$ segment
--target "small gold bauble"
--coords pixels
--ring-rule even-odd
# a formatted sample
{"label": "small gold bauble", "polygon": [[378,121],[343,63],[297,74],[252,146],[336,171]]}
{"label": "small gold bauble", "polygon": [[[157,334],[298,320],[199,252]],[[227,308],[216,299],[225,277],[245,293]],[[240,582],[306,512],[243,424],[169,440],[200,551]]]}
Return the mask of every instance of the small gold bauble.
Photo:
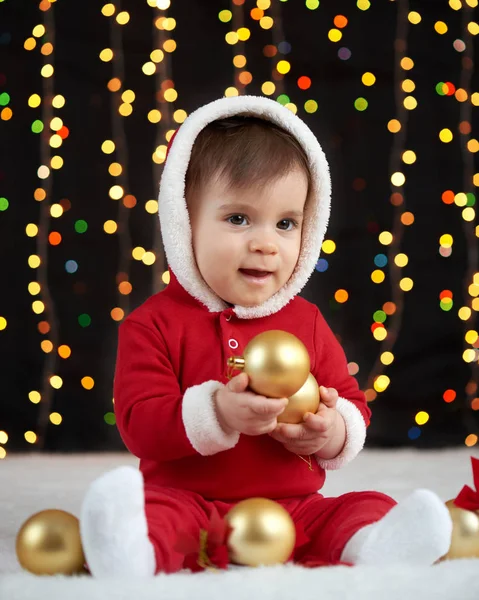
{"label": "small gold bauble", "polygon": [[232,357],[228,359],[228,366],[239,370],[243,370],[249,375],[249,386],[254,392],[272,398],[288,398],[297,392],[304,385],[310,370],[310,360],[308,352],[303,343],[293,334],[279,330],[270,330],[255,336],[246,346],[243,357]]}
{"label": "small gold bauble", "polygon": [[277,422],[298,424],[303,422],[304,415],[308,412],[315,414],[319,408],[320,398],[319,386],[314,376],[310,373],[306,381],[299,391],[288,399],[288,404],[283,412],[277,418]]}
{"label": "small gold bauble", "polygon": [[232,530],[227,543],[230,559],[233,563],[250,566],[269,565],[286,562],[290,557],[296,543],[296,531],[295,526],[288,512],[278,503],[268,499],[260,498],[252,498],[241,501],[230,510],[225,517]]}
{"label": "small gold bauble", "polygon": [[448,554],[443,558],[447,559],[468,558],[479,557],[479,515],[475,512],[459,508],[454,504],[454,500],[449,500],[446,504],[453,522],[453,527],[451,545]]}
{"label": "small gold bauble", "polygon": [[22,567],[31,572],[38,575],[70,574],[79,573],[84,570],[85,559],[82,548],[78,518],[64,510],[48,509],[34,514],[24,523],[17,534],[16,543],[16,551],[18,559]]}

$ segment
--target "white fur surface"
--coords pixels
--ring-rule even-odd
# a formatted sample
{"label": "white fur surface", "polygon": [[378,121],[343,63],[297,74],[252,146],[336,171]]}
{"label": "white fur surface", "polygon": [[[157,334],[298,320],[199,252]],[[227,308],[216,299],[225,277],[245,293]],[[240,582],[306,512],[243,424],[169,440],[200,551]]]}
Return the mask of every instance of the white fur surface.
{"label": "white fur surface", "polygon": [[[419,599],[424,600],[477,600],[479,596],[479,560],[450,561],[431,567],[409,565],[340,567],[309,570],[294,566],[284,566],[256,569],[243,569],[218,573],[161,575],[147,581],[138,578],[124,581],[113,578],[100,580],[85,576],[76,578],[54,577],[39,577],[22,572],[15,556],[15,537],[22,523],[33,513],[48,508],[60,508],[79,516],[81,504],[91,481],[120,465],[137,465],[137,460],[129,454],[35,455],[9,455],[0,464],[0,600],[7,600],[142,600],[253,600],[385,600]],[[456,496],[464,484],[472,485],[470,455],[478,453],[466,448],[443,451],[386,450],[364,450],[353,462],[337,472],[328,473],[328,480],[324,489],[325,495],[335,496],[347,492],[373,489],[389,494],[397,500],[405,499],[415,488],[430,488],[444,501]]]}
{"label": "white fur surface", "polygon": [[337,470],[342,468],[354,459],[362,449],[364,445],[366,437],[366,427],[364,419],[359,410],[352,402],[339,396],[336,407],[338,411],[344,419],[346,427],[346,441],[343,449],[339,455],[335,458],[326,460],[317,458],[318,464],[326,470]]}
{"label": "white fur surface", "polygon": [[179,129],[168,153],[161,178],[159,196],[159,213],[163,242],[168,263],[183,288],[207,307],[212,312],[223,311],[227,306],[206,284],[200,274],[194,258],[190,222],[184,195],[186,173],[194,141],[202,129],[212,121],[240,114],[255,116],[274,122],[297,138],[308,156],[313,184],[313,191],[304,223],[301,249],[298,264],[289,282],[273,296],[261,305],[250,307],[235,306],[237,317],[246,319],[263,317],[276,313],[300,292],[315,269],[329,220],[330,210],[331,183],[328,163],[322,149],[313,133],[302,120],[277,102],[264,97],[239,96],[219,99],[192,112]]}
{"label": "white fur surface", "polygon": [[240,433],[236,432],[228,435],[223,430],[218,421],[215,407],[214,396],[215,392],[225,386],[220,382],[212,380],[187,389],[183,397],[182,408],[183,421],[188,438],[196,451],[205,456],[214,454],[234,447],[238,442]]}

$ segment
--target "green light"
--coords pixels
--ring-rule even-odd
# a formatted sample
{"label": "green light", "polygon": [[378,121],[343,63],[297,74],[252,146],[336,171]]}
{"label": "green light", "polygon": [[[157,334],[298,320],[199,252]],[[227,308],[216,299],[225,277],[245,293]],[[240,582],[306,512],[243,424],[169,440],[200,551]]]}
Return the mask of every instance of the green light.
{"label": "green light", "polygon": [[373,314],[373,318],[375,322],[379,323],[383,323],[386,321],[387,317],[386,313],[380,309]]}
{"label": "green light", "polygon": [[466,193],[467,201],[466,207],[467,206],[474,206],[476,201],[475,196],[473,193],[470,192]]}
{"label": "green light", "polygon": [[8,93],[4,92],[0,94],[0,106],[6,106],[9,104],[10,100],[10,96]]}
{"label": "green light", "polygon": [[441,300],[440,303],[440,307],[443,311],[447,311],[446,312],[451,310],[453,306],[453,302],[452,299],[448,298],[447,299]]}
{"label": "green light", "polygon": [[77,233],[84,233],[87,231],[88,227],[88,225],[86,221],[82,220],[78,220],[75,222],[75,226],[74,226]]}
{"label": "green light", "polygon": [[283,105],[283,106],[289,103],[290,103],[290,99],[288,95],[284,94],[282,94],[278,96],[277,101],[279,103]]}
{"label": "green light", "polygon": [[9,205],[9,204],[8,200],[4,197],[0,197],[0,211],[5,211],[8,209]]}
{"label": "green light", "polygon": [[317,111],[318,109],[318,103],[314,100],[307,100],[304,105],[304,108],[306,112],[311,114]]}
{"label": "green light", "polygon": [[444,91],[443,90],[444,82],[439,82],[436,86],[435,88],[437,93],[441,96],[445,96],[446,95]]}
{"label": "green light", "polygon": [[40,120],[35,120],[32,124],[31,128],[33,132],[38,134],[42,132],[44,128],[43,122]]}
{"label": "green light", "polygon": [[104,415],[104,421],[109,425],[115,425],[116,423],[116,418],[114,413],[113,412],[109,412]]}
{"label": "green light", "polygon": [[81,327],[88,327],[91,323],[91,317],[87,314],[84,313],[84,314],[79,315],[78,320],[79,323]]}
{"label": "green light", "polygon": [[320,4],[319,0],[306,0],[306,2],[305,3],[307,8],[311,10],[314,10],[318,8]]}
{"label": "green light", "polygon": [[224,10],[220,11],[218,16],[220,21],[221,21],[224,23],[231,21],[232,17],[232,12],[229,10]]}
{"label": "green light", "polygon": [[367,99],[360,97],[355,100],[354,105],[356,109],[357,110],[362,112],[363,111],[367,109],[368,105]]}

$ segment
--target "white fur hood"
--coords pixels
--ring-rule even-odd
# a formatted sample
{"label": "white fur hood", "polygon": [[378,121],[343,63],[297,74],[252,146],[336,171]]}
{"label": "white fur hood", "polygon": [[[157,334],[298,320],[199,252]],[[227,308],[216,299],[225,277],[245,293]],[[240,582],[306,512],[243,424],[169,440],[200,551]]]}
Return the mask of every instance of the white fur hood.
{"label": "white fur hood", "polygon": [[221,312],[228,305],[212,291],[203,279],[197,267],[193,251],[191,229],[185,198],[185,178],[194,142],[200,131],[212,121],[240,114],[249,114],[275,123],[293,135],[303,147],[308,157],[311,172],[313,188],[303,227],[302,242],[298,263],[289,281],[276,294],[260,305],[249,307],[235,306],[234,310],[238,317],[248,319],[268,316],[280,310],[300,292],[313,272],[318,259],[329,219],[331,188],[329,168],[326,158],[315,136],[304,122],[289,110],[278,103],[265,97],[240,96],[220,99],[201,107],[191,114],[180,127],[169,150],[161,179],[159,197],[159,213],[163,242],[169,266],[184,289],[213,312]]}

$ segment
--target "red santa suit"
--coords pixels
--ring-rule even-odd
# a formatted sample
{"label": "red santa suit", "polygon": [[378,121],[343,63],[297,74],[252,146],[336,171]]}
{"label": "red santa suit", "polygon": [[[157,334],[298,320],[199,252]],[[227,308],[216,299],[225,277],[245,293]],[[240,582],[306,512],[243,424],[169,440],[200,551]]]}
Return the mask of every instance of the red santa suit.
{"label": "red santa suit", "polygon": [[[198,538],[200,529],[206,529],[214,508],[223,516],[237,501],[250,497],[266,497],[279,501],[303,527],[310,541],[294,557],[298,562],[338,561],[346,542],[362,527],[380,519],[395,503],[391,498],[375,492],[352,493],[338,498],[323,498],[318,492],[324,484],[326,470],[339,469],[351,461],[363,447],[370,411],[356,381],[348,372],[345,354],[317,307],[297,296],[314,270],[326,230],[330,208],[330,179],[327,161],[314,135],[298,117],[277,103],[262,97],[240,97],[220,99],[193,112],[178,131],[168,153],[160,185],[159,206],[162,235],[171,275],[169,286],[130,314],[120,327],[114,394],[117,425],[127,448],[138,457],[145,484],[145,507],[149,537],[155,549],[157,571],[175,572],[184,566],[184,556],[174,548],[181,530]],[[206,285],[197,268],[193,252],[188,214],[184,194],[184,182],[192,147],[199,132],[211,121],[242,113],[270,120],[295,135],[308,155],[313,182],[313,192],[305,216],[299,262],[289,282],[263,305],[250,307],[229,306]],[[258,333],[274,329],[289,331],[300,339],[309,351],[312,372],[320,385],[336,388],[340,397],[336,408],[346,423],[346,444],[338,457],[327,461],[313,456],[310,465],[268,435],[254,436],[224,433],[216,417],[214,393],[227,383],[227,358],[242,355],[247,343]]]}

